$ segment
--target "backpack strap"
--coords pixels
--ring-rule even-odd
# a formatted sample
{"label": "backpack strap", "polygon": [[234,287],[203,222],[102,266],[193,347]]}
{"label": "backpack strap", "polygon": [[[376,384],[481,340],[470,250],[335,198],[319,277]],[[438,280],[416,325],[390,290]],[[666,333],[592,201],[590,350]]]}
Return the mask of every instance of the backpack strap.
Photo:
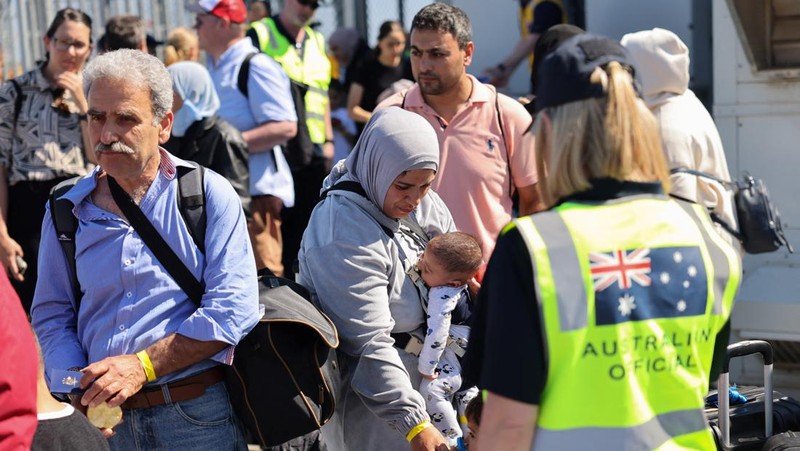
{"label": "backpack strap", "polygon": [[186,161],[194,167],[189,168],[182,166],[177,166],[178,186],[178,204],[180,212],[195,243],[202,253],[205,254],[205,242],[207,222],[207,217],[205,207],[204,176],[205,168],[194,162]]}
{"label": "backpack strap", "polygon": [[[204,168],[195,162],[189,162],[193,168],[178,166],[178,203],[180,212],[195,243],[201,251],[205,254],[205,238],[207,222],[205,207],[204,176]],[[49,200],[51,216],[57,237],[67,260],[73,283],[73,290],[76,301],[76,311],[79,310],[82,293],[76,271],[76,252],[75,237],[78,226],[78,220],[72,212],[74,205],[71,201],[63,197],[77,182],[82,177],[78,176],[61,182],[51,190]]]}
{"label": "backpack strap", "polygon": [[79,309],[82,293],[77,276],[75,253],[76,255],[75,236],[78,225],[78,220],[73,213],[74,204],[69,200],[63,197],[77,182],[82,177],[74,177],[61,182],[51,189],[49,200],[50,212],[56,235],[66,257],[70,273],[71,273],[73,290],[76,304],[76,313]]}
{"label": "backpack strap", "polygon": [[242,62],[241,66],[240,66],[237,78],[237,85],[238,89],[245,97],[249,97],[248,85],[249,75],[250,61],[254,56],[259,54],[261,52],[254,52],[247,55]]}
{"label": "backpack strap", "polygon": [[497,119],[500,130],[501,136],[506,152],[507,162],[507,166],[509,177],[509,198],[513,195],[514,190],[514,186],[511,167],[510,152],[507,138],[502,117],[502,113],[499,104],[499,95],[495,88],[494,92],[495,96],[495,106]]}
{"label": "backpack strap", "polygon": [[16,79],[10,79],[9,81],[12,85],[16,93],[14,105],[13,118],[13,125],[12,129],[16,132],[16,128],[20,112],[22,107],[23,97],[22,91],[21,87],[19,83]]}

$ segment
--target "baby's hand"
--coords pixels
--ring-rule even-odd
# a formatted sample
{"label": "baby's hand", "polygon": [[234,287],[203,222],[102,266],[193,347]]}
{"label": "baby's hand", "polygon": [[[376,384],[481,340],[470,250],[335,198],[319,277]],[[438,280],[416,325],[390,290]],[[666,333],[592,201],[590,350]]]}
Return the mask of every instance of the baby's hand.
{"label": "baby's hand", "polygon": [[428,380],[434,380],[438,378],[438,372],[431,375],[420,372],[420,375],[424,378]]}

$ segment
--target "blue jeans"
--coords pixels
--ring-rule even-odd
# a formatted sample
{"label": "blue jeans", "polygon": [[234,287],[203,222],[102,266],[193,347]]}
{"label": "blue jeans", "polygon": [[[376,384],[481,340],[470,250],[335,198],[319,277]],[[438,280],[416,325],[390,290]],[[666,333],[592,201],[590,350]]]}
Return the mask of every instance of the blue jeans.
{"label": "blue jeans", "polygon": [[208,388],[203,396],[178,403],[169,402],[163,405],[145,409],[123,410],[123,422],[114,428],[115,435],[108,441],[112,450],[126,451],[133,450],[143,451],[158,450],[246,450],[247,446],[238,420],[231,407],[225,382],[219,382]]}

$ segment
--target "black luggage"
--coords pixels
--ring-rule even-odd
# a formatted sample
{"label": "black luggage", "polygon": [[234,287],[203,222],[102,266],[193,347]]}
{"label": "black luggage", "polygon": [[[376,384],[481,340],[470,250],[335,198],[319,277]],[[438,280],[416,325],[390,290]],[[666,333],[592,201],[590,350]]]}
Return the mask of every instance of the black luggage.
{"label": "black luggage", "polygon": [[775,435],[769,438],[765,443],[761,451],[800,451],[800,433],[790,431]]}
{"label": "black luggage", "polygon": [[[722,394],[719,398],[719,408],[708,408],[706,412],[718,449],[723,451],[760,450],[768,438],[775,434],[779,434],[789,430],[800,430],[800,402],[772,390],[772,366],[773,356],[771,346],[766,341],[754,340],[736,343],[729,346],[724,360],[722,371],[719,377],[718,389]],[[747,398],[747,403],[730,406],[727,394],[729,383],[729,366],[731,358],[760,353],[764,361],[764,387],[753,387],[749,386],[739,387],[739,392]]]}

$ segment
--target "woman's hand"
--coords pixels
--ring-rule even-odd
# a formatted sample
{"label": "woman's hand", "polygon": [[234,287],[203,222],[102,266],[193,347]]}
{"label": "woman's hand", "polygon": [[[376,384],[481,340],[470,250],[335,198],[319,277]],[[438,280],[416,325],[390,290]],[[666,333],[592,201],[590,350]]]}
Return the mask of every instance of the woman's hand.
{"label": "woman's hand", "polygon": [[80,114],[85,114],[88,110],[88,104],[83,91],[82,78],[77,74],[72,72],[66,71],[55,76],[55,82],[57,86],[66,90],[69,91],[78,109]]}
{"label": "woman's hand", "polygon": [[430,426],[420,432],[410,443],[412,451],[449,451],[450,449],[446,441],[439,431],[434,427]]}

